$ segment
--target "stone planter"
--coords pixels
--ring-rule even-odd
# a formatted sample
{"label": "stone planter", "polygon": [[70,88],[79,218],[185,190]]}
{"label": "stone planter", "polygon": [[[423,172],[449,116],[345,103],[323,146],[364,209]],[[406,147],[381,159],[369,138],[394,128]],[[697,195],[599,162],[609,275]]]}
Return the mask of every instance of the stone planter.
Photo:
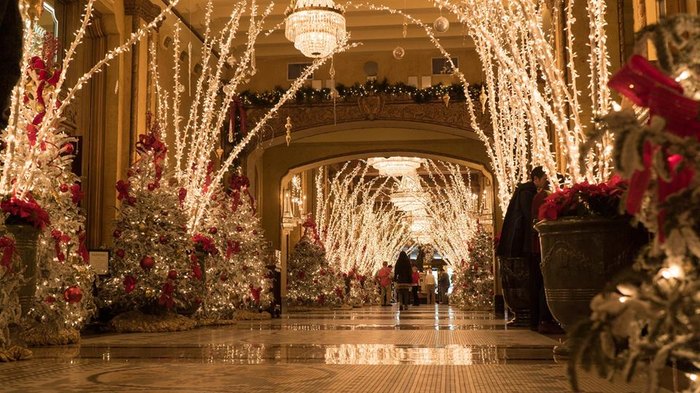
{"label": "stone planter", "polygon": [[20,270],[23,276],[23,282],[19,289],[19,297],[22,315],[26,315],[33,304],[36,291],[37,275],[38,275],[36,258],[37,248],[37,242],[40,230],[31,225],[19,224],[5,224],[6,230],[14,236],[15,240],[16,250],[21,260]]}
{"label": "stone planter", "polygon": [[509,309],[515,314],[515,318],[508,325],[515,327],[530,327],[531,280],[530,275],[529,258],[517,257],[499,257],[500,273],[504,300]]}
{"label": "stone planter", "polygon": [[548,306],[553,315],[565,330],[590,315],[590,300],[618,273],[632,264],[641,246],[646,240],[643,234],[631,226],[626,219],[587,218],[566,218],[554,221],[543,221],[534,226],[540,235],[542,258],[541,266]]}

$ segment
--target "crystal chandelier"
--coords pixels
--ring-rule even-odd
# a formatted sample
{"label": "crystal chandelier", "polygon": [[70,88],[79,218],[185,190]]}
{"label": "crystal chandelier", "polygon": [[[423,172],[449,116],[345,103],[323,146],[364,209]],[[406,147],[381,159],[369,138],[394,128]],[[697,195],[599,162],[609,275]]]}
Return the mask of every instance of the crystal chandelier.
{"label": "crystal chandelier", "polygon": [[346,24],[344,16],[344,9],[330,0],[297,0],[292,2],[286,13],[285,37],[294,43],[295,48],[302,52],[307,58],[322,58],[331,54],[346,36]]}
{"label": "crystal chandelier", "polygon": [[418,169],[427,160],[416,157],[401,157],[397,156],[388,158],[380,157],[373,157],[368,159],[368,164],[377,169],[382,176],[388,176],[397,177],[415,175]]}

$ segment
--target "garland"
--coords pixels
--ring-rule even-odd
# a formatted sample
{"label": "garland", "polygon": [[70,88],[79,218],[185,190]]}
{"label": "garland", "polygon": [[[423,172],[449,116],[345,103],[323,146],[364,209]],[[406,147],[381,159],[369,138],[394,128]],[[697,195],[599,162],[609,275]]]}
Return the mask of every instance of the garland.
{"label": "garland", "polygon": [[[369,81],[363,84],[356,83],[351,86],[346,86],[342,84],[337,84],[336,89],[337,94],[333,93],[332,89],[326,88],[318,90],[308,86],[300,88],[291,102],[298,104],[313,104],[331,101],[334,94],[336,99],[343,101],[355,98],[377,95],[388,95],[394,97],[408,97],[417,103],[424,103],[442,100],[446,93],[450,96],[450,100],[465,101],[465,93],[462,85],[458,83],[448,85],[438,84],[427,88],[421,89],[401,82],[392,84],[385,79],[381,81]],[[244,105],[268,107],[278,102],[286,90],[277,85],[273,90],[261,92],[254,92],[247,90],[241,93],[240,98]],[[477,100],[481,90],[481,84],[475,84],[468,87],[469,95],[472,100]]]}

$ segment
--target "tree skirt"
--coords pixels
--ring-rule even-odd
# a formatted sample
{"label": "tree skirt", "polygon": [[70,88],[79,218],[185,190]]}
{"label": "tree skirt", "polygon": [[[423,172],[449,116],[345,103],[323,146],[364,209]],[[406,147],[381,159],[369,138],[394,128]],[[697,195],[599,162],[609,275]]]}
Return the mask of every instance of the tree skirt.
{"label": "tree skirt", "polygon": [[57,345],[66,345],[78,343],[80,340],[80,332],[73,328],[59,328],[50,324],[45,324],[37,323],[20,333],[20,340],[30,347]]}
{"label": "tree skirt", "polygon": [[23,347],[17,346],[12,346],[7,348],[0,348],[0,362],[7,362],[23,360],[27,360],[32,358],[32,354],[31,350]]}
{"label": "tree skirt", "polygon": [[109,324],[112,329],[117,332],[166,332],[190,330],[197,326],[197,322],[187,317],[173,313],[167,313],[154,315],[150,314],[145,314],[139,311],[130,311],[121,314],[112,319]]}
{"label": "tree skirt", "polygon": [[258,312],[254,312],[245,310],[237,311],[235,316],[236,320],[266,320],[271,319],[271,315],[268,311]]}
{"label": "tree skirt", "polygon": [[213,326],[217,326],[232,325],[236,324],[237,321],[234,319],[218,319],[207,318],[203,319],[198,319],[197,322],[197,327]]}

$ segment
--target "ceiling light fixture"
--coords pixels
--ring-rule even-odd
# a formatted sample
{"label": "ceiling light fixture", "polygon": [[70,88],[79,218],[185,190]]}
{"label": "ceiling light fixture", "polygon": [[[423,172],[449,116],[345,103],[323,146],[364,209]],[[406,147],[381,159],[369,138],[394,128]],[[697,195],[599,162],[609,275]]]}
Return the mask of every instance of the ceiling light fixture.
{"label": "ceiling light fixture", "polygon": [[307,58],[322,58],[332,54],[339,44],[346,36],[346,24],[343,7],[337,5],[331,0],[295,0],[285,12],[286,17],[285,30],[285,37],[294,43],[295,48],[302,52]]}

